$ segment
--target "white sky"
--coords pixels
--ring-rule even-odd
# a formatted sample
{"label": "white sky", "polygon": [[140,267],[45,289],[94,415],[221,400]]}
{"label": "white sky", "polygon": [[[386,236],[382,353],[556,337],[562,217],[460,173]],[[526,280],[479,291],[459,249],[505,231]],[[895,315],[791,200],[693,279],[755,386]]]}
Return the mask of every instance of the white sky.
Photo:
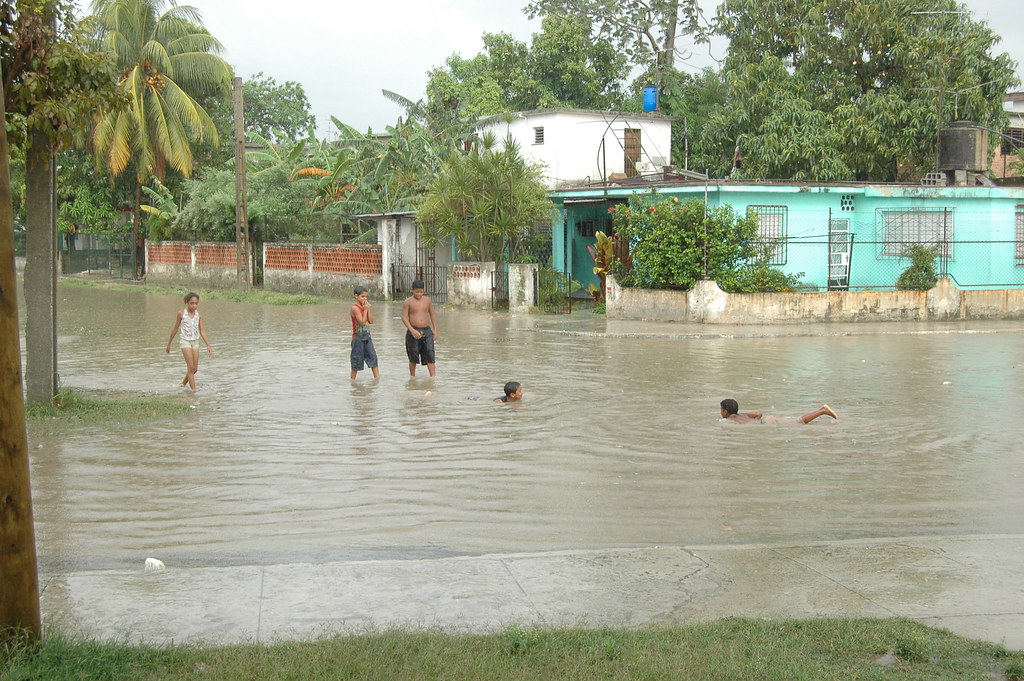
{"label": "white sky", "polygon": [[[415,101],[423,97],[429,68],[441,65],[452,52],[470,58],[482,49],[481,34],[507,32],[528,44],[531,34],[540,30],[539,21],[529,21],[521,10],[527,0],[386,0],[380,3],[345,0],[296,0],[286,3],[269,0],[179,0],[179,4],[191,4],[201,11],[207,29],[225,45],[225,57],[243,79],[261,72],[281,83],[290,80],[301,82],[311,104],[321,136],[331,132],[330,115],[360,130],[381,131],[403,112],[380,93],[382,89],[394,91]],[[1018,73],[1024,81],[1024,15],[1020,0],[967,0],[965,4],[1004,38],[999,47],[1018,61]],[[711,0],[702,0],[706,11],[713,15]],[[711,63],[697,59],[697,67]]]}

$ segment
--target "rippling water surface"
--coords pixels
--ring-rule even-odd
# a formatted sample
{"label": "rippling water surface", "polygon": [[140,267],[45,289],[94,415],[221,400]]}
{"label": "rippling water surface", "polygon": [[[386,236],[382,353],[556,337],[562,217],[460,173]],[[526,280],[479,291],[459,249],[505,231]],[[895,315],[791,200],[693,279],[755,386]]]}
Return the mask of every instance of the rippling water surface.
{"label": "rippling water surface", "polygon": [[[480,311],[441,310],[437,378],[408,376],[399,303],[376,303],[375,341],[381,360],[381,380],[375,384],[367,371],[349,381],[347,304],[281,308],[202,300],[200,308],[216,356],[202,354],[196,394],[177,388],[185,367],[175,340],[170,357],[163,353],[180,297],[61,287],[59,363],[63,386],[172,395],[193,405],[187,417],[121,428],[88,425],[60,437],[33,435],[31,447],[38,548],[43,569],[135,566],[149,554],[177,564],[232,564],[647,545],[831,539],[937,533],[1017,533],[1024,513],[1022,439],[1024,340],[1012,325],[939,333],[932,327],[891,325],[875,335],[815,335],[822,327],[802,327],[801,336],[748,337],[753,329],[726,327],[720,337],[685,337],[693,326],[616,323],[595,315],[517,317]],[[718,420],[718,401],[727,396],[781,418],[780,424],[739,426]],[[523,404],[492,404],[506,380],[520,380],[526,389]],[[841,416],[802,426],[795,418],[827,401]]]}

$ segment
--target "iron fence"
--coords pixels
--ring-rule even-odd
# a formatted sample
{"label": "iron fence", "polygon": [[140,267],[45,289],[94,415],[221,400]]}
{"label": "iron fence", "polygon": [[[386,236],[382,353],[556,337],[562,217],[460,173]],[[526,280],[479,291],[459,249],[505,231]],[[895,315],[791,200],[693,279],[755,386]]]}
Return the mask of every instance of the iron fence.
{"label": "iron fence", "polygon": [[550,268],[539,268],[535,273],[535,286],[536,298],[533,304],[548,313],[563,314],[571,314],[573,300],[572,296],[574,283],[569,275]]}
{"label": "iron fence", "polygon": [[932,263],[936,276],[949,279],[959,288],[1024,288],[1024,252],[1019,241],[1007,240],[926,239],[922,240],[863,240],[850,235],[838,249],[835,239],[787,239],[787,262],[776,268],[799,276],[801,290],[889,290],[897,288],[897,278],[911,266],[910,252],[916,247],[930,248],[935,255]]}
{"label": "iron fence", "polygon": [[425,283],[425,293],[434,303],[446,303],[448,298],[448,265],[392,265],[391,272],[392,291],[396,300],[404,298],[411,290],[413,281],[420,279]]}
{"label": "iron fence", "polygon": [[111,234],[87,238],[84,248],[77,238],[61,238],[60,243],[60,254],[63,274],[76,274],[85,273],[98,274],[111,278],[132,279],[134,266],[131,234]]}

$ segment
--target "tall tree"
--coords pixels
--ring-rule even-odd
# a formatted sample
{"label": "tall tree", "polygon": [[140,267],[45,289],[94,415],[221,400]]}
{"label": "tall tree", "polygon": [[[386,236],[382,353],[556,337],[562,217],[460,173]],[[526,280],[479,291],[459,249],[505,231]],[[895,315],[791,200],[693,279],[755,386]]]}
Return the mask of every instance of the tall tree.
{"label": "tall tree", "polygon": [[530,46],[504,33],[483,35],[484,50],[469,60],[454,54],[448,58],[444,66],[430,70],[427,88],[429,111],[457,111],[463,116],[487,116],[507,112],[552,107],[566,107],[605,110],[619,106],[623,98],[623,74],[629,70],[625,56],[617,52],[609,41],[592,39],[591,23],[587,19],[576,16],[551,15],[543,18],[541,32],[533,34]]}
{"label": "tall tree", "polygon": [[522,253],[532,227],[548,222],[553,209],[542,180],[540,169],[524,160],[518,147],[511,137],[505,139],[501,148],[497,148],[493,136],[486,136],[466,154],[451,156],[431,182],[417,214],[417,221],[425,226],[432,238],[451,236],[461,255],[469,259],[504,262]]}
{"label": "tall tree", "polygon": [[695,33],[700,12],[697,0],[532,0],[524,10],[531,19],[537,16],[575,17],[584,20],[595,28],[595,37],[609,41],[617,51],[627,55],[632,64],[646,68],[651,66],[659,84],[660,74],[674,64],[678,53],[677,40],[681,35]]}
{"label": "tall tree", "polygon": [[56,304],[57,245],[54,197],[56,193],[55,152],[69,144],[95,112],[104,110],[114,102],[113,72],[107,54],[87,50],[84,39],[75,28],[71,2],[48,0],[18,0],[14,2],[0,2],[0,12],[8,38],[0,41],[8,129],[17,154],[25,159],[26,254],[25,293],[27,302],[26,335],[26,392],[29,403],[46,403],[54,396],[57,385]]}
{"label": "tall tree", "polygon": [[179,5],[173,0],[93,0],[97,37],[114,56],[121,75],[119,83],[128,100],[127,106],[100,117],[92,133],[92,140],[96,155],[115,177],[133,165],[136,179],[133,226],[137,252],[139,248],[139,206],[141,202],[141,187],[154,177],[163,181],[168,166],[187,178],[193,171],[193,142],[218,141],[217,130],[210,116],[197,101],[200,96],[229,89],[232,75],[230,66],[219,55],[222,45],[203,28],[199,11],[191,6]]}
{"label": "tall tree", "polygon": [[[1010,56],[994,51],[999,38],[985,24],[975,21],[965,7],[952,0],[725,0],[718,9],[716,32],[730,38],[730,49],[723,72],[729,87],[729,103],[707,122],[707,142],[717,148],[721,171],[726,170],[738,145],[742,154],[742,173],[744,177],[832,180],[894,180],[914,177],[933,167],[937,127],[957,118],[973,120],[998,129],[1003,119],[1002,100],[1005,92],[1017,82]],[[952,106],[939,107],[943,95]]]}
{"label": "tall tree", "polygon": [[260,72],[243,82],[244,120],[247,133],[253,133],[274,143],[294,142],[305,138],[315,125],[315,119],[310,110],[310,104],[301,83],[289,81],[279,84],[272,78]]}

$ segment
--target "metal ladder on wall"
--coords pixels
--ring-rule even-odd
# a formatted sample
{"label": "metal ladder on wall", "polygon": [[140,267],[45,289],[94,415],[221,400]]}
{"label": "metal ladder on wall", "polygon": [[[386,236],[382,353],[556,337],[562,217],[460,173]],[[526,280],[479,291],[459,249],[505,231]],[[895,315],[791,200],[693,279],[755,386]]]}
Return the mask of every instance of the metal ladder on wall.
{"label": "metal ladder on wall", "polygon": [[828,290],[849,290],[850,260],[852,246],[850,235],[850,219],[844,218],[842,219],[830,219],[829,224],[828,263]]}

